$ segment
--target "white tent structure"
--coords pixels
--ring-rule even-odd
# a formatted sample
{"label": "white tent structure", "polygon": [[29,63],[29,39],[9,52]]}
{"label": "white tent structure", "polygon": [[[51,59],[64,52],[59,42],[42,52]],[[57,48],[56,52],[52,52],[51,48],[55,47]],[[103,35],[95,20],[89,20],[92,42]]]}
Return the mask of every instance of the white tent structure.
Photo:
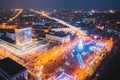
{"label": "white tent structure", "polygon": [[67,74],[64,72],[63,72],[54,80],[76,80],[76,78],[72,76]]}

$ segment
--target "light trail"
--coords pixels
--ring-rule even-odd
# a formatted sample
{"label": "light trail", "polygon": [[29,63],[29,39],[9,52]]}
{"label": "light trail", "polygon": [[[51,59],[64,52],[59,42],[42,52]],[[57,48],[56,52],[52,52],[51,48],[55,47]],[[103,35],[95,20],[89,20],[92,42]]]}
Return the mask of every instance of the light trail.
{"label": "light trail", "polygon": [[13,26],[6,25],[6,24],[16,19],[23,11],[23,9],[19,9],[18,13],[14,16],[8,19],[7,22],[7,23],[2,23],[0,26],[0,28],[5,29],[15,29],[16,27],[16,25],[11,25]]}
{"label": "light trail", "polygon": [[[36,13],[44,16],[48,18],[56,21],[64,25],[69,27],[71,30],[75,31],[78,37],[76,37],[74,41],[70,41],[69,43],[63,44],[58,45],[53,47],[53,48],[46,50],[42,52],[36,52],[33,54],[32,54],[28,57],[24,57],[26,62],[23,61],[23,60],[16,57],[12,54],[10,53],[15,53],[15,50],[12,49],[12,47],[9,47],[6,45],[3,46],[2,43],[0,46],[5,48],[5,50],[2,50],[2,53],[0,49],[0,54],[3,54],[4,51],[5,53],[6,54],[2,56],[8,56],[12,58],[23,65],[27,68],[29,73],[31,73],[35,78],[36,76],[36,74],[41,71],[40,68],[41,65],[45,66],[44,71],[42,75],[42,79],[43,77],[44,79],[45,75],[49,75],[50,77],[51,73],[49,72],[50,70],[53,74],[55,72],[53,71],[57,69],[62,65],[58,62],[62,62],[62,60],[68,53],[69,55],[70,50],[73,49],[74,46],[78,45],[80,39],[81,39],[82,37],[83,41],[87,40],[95,41],[95,40],[92,40],[90,37],[86,36],[86,33],[83,31],[59,19],[55,18],[49,16],[43,12],[42,12],[31,10],[32,11]],[[98,63],[94,66],[98,66],[100,62],[104,57],[99,57],[96,59],[92,59],[87,63],[85,63],[85,68],[83,68],[83,69],[78,66],[71,74],[77,78],[78,79],[82,80],[89,74],[90,76],[93,73],[96,68],[97,67],[93,68],[95,67],[91,64],[92,65],[88,65],[91,63],[88,63],[93,61],[91,60],[94,60],[93,63]],[[99,42],[107,44],[107,47],[106,47],[108,51],[110,51],[113,45],[112,39],[104,41],[98,40],[98,41],[96,40],[97,41],[95,42]],[[10,20],[12,20],[19,16],[22,12],[20,11],[17,15]],[[95,53],[92,55],[90,56],[94,58],[98,52],[93,52]],[[103,48],[99,53],[104,52],[103,55],[105,55],[106,54]],[[34,48],[37,49],[37,47]],[[7,52],[10,51],[12,52]],[[86,72],[88,73],[87,75]],[[85,70],[87,69],[87,71]],[[17,51],[16,52],[17,54]],[[26,52],[27,54],[27,51]],[[37,67],[39,68],[36,68]]]}
{"label": "light trail", "polygon": [[[79,40],[81,38],[84,40],[88,39],[94,41],[96,40],[92,40],[89,36],[89,38],[85,38],[88,37],[85,32],[77,28],[76,27],[69,24],[59,19],[52,17],[51,17],[43,12],[42,12],[31,10],[32,11],[36,13],[44,16],[48,18],[56,21],[64,25],[69,27],[71,30],[75,31],[77,36],[78,36]],[[72,74],[78,78],[76,79],[84,80],[82,79],[86,79],[84,78],[89,74],[86,74],[86,69],[88,69],[87,72],[91,75],[94,71],[95,69],[99,64],[94,65],[96,66],[95,68],[92,64],[88,66],[88,64],[89,64],[91,63],[86,63],[84,68],[82,70],[80,67],[76,68],[77,69],[70,74]],[[56,50],[59,50],[57,49],[56,48],[54,52],[54,50],[51,50],[49,53],[49,51],[46,53],[47,55],[39,57],[38,60],[40,59],[42,61],[37,62],[36,60],[35,65],[42,65],[50,62],[48,61],[51,59],[55,59],[55,60],[60,56],[55,54]],[[107,45],[107,50],[110,51],[113,45],[113,44],[112,40],[106,40],[108,41],[104,41],[102,42],[108,44]],[[101,56],[97,57],[98,58],[96,59],[92,59],[95,61],[93,63],[97,62],[96,61],[100,62],[103,58],[104,57],[99,57]],[[91,56],[96,58],[95,55],[96,57],[97,52],[95,52],[94,55]],[[62,53],[61,51],[57,54],[64,54],[66,53]],[[104,52],[104,50],[102,50],[98,53]],[[64,48],[60,48],[60,45],[59,48],[61,50]],[[91,67],[89,69],[86,67]],[[101,42],[100,40],[97,42]],[[63,47],[66,48],[66,46]],[[106,53],[102,54],[105,55],[105,54]],[[90,61],[92,62],[91,59]],[[53,56],[55,57],[52,57]]]}
{"label": "light trail", "polygon": [[70,28],[71,28],[71,30],[76,32],[78,37],[81,37],[81,35],[83,39],[85,35],[86,37],[86,32],[81,30],[80,29],[75,27],[76,26],[71,25],[66,22],[65,22],[62,20],[52,17],[51,17],[43,12],[36,11],[32,9],[31,10],[31,11],[44,16],[52,20],[54,20]]}
{"label": "light trail", "polygon": [[23,11],[23,9],[19,9],[19,12],[14,16],[7,21],[7,23],[12,21],[18,17]]}

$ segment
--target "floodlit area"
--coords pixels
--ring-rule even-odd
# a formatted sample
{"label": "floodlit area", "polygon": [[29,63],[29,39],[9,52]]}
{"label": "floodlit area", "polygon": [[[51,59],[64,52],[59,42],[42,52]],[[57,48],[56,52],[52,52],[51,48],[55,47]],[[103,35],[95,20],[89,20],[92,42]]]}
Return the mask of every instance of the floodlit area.
{"label": "floodlit area", "polygon": [[41,50],[39,49],[41,49],[48,45],[50,43],[44,43],[47,41],[43,40],[42,40],[38,42],[39,41],[34,41],[28,44],[22,46],[16,45],[18,44],[13,44],[6,41],[0,39],[0,44],[1,42],[0,46],[6,49],[7,51],[8,49],[10,53],[12,53],[17,56],[22,56],[20,57],[24,56],[23,57],[36,52],[39,51]]}
{"label": "floodlit area", "polygon": [[[101,62],[101,61],[111,50],[113,46],[113,42],[114,43],[112,38],[108,39],[100,38],[102,39],[97,39],[97,36],[92,37],[88,35],[87,34],[86,32],[79,29],[63,21],[53,17],[51,17],[48,15],[44,13],[38,11],[30,10],[33,12],[37,14],[39,14],[43,16],[58,22],[68,27],[76,33],[76,34],[75,38],[68,41],[69,42],[59,44],[51,43],[49,42],[51,41],[46,41],[45,38],[40,41],[32,42],[23,46],[14,45],[14,44],[7,42],[3,40],[0,40],[0,57],[9,57],[13,59],[19,63],[26,67],[29,74],[30,75],[29,80],[52,80],[83,80],[88,76],[92,75],[93,71],[94,72]],[[20,11],[17,15],[10,20],[12,20],[16,18],[22,13],[22,10],[20,10]]]}

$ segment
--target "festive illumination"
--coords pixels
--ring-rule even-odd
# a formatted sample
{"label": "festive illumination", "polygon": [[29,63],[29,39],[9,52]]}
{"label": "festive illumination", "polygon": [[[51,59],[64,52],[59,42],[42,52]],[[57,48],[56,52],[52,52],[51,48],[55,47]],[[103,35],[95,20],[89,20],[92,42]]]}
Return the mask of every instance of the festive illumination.
{"label": "festive illumination", "polygon": [[97,39],[97,37],[98,36],[94,35],[94,39]]}
{"label": "festive illumination", "polygon": [[64,72],[62,72],[60,76],[59,76],[54,80],[76,80],[76,78],[67,74]]}
{"label": "festive illumination", "polygon": [[83,49],[83,40],[81,38],[80,41],[78,45],[78,49]]}
{"label": "festive illumination", "polygon": [[79,63],[81,68],[85,67],[84,66],[84,63],[81,55],[78,53],[77,55],[78,63]]}
{"label": "festive illumination", "polygon": [[99,47],[95,46],[91,46],[89,49],[92,51],[99,51],[101,49]]}
{"label": "festive illumination", "polygon": [[107,45],[103,43],[98,42],[97,41],[96,46],[102,47],[106,47]]}

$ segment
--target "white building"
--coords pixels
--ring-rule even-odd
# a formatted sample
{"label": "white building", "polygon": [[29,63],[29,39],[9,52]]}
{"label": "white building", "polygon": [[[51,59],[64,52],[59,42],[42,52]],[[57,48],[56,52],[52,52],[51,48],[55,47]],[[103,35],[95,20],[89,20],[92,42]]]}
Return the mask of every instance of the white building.
{"label": "white building", "polygon": [[52,31],[70,31],[72,29],[68,28],[52,28]]}
{"label": "white building", "polygon": [[49,40],[51,42],[55,42],[66,43],[70,41],[70,35],[65,34],[60,32],[51,32],[48,34],[46,34],[46,40]]}
{"label": "white building", "polygon": [[28,28],[15,29],[16,40],[16,44],[20,46],[26,45],[27,44],[32,43],[32,31],[30,27]]}

